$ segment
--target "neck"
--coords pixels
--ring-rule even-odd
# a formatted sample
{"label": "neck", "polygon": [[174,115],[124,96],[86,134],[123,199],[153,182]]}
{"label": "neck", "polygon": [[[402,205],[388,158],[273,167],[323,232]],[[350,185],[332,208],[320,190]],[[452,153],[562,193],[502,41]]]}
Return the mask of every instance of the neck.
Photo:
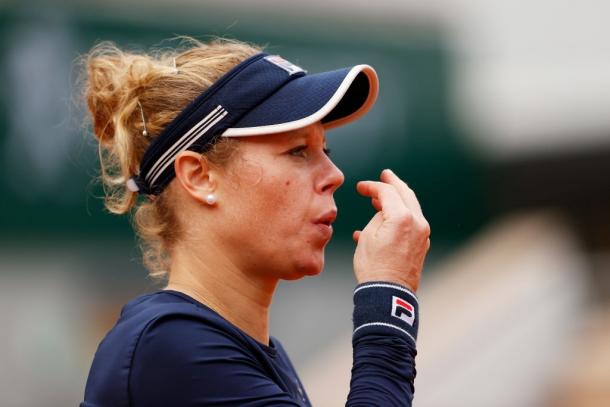
{"label": "neck", "polygon": [[204,249],[185,246],[175,249],[172,253],[172,260],[169,280],[166,289],[176,290],[190,296],[214,310],[228,321],[262,344],[269,345],[269,311],[273,294],[278,283],[278,279],[263,279],[259,273],[248,273],[241,270],[227,258],[220,255],[206,256],[204,260],[198,253],[222,253],[222,250],[211,248]]}

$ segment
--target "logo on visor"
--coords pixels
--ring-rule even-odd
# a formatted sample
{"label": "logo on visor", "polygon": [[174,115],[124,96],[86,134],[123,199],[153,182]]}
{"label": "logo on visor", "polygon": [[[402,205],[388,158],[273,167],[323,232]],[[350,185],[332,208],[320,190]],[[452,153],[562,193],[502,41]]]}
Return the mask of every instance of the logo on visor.
{"label": "logo on visor", "polygon": [[412,326],[414,322],[415,316],[415,312],[414,308],[411,304],[404,300],[396,296],[392,296],[392,308],[391,315],[404,321]]}
{"label": "logo on visor", "polygon": [[299,67],[284,59],[277,55],[272,55],[264,58],[264,59],[289,73],[291,75],[301,72],[307,72]]}

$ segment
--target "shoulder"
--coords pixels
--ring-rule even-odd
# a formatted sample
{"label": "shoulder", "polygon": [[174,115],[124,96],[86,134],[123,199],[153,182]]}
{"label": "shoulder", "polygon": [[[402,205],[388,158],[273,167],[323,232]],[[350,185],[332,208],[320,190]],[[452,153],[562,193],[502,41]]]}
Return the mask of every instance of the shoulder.
{"label": "shoulder", "polygon": [[94,358],[86,386],[85,399],[96,405],[126,405],[128,399],[141,401],[137,405],[176,405],[171,400],[159,398],[160,404],[154,404],[149,396],[170,396],[182,392],[186,394],[201,388],[202,384],[193,382],[198,377],[214,377],[218,380],[206,380],[204,385],[222,385],[221,377],[223,372],[228,374],[230,365],[236,362],[243,366],[258,370],[262,353],[244,334],[212,310],[183,295],[161,291],[137,297],[124,306],[119,319],[100,344]]}
{"label": "shoulder", "polygon": [[266,366],[264,352],[257,348],[256,343],[216,314],[211,311],[197,314],[171,312],[151,320],[142,331],[133,356],[129,381],[129,393],[134,405],[195,405],[195,399],[202,405],[216,404],[220,400],[230,400],[232,405],[241,405],[239,398],[259,395],[260,389],[271,384]]}
{"label": "shoulder", "polygon": [[174,312],[162,315],[150,321],[142,331],[137,345],[134,357],[134,365],[138,362],[145,362],[147,355],[154,356],[156,364],[161,362],[158,358],[165,358],[173,360],[189,358],[196,354],[199,358],[209,356],[216,356],[245,351],[249,348],[249,344],[242,334],[225,320],[212,314],[202,313],[178,313]]}
{"label": "shoulder", "polygon": [[154,305],[148,304],[144,306],[145,310],[150,312],[139,334],[135,351],[134,358],[140,353],[153,353],[157,355],[163,355],[181,357],[188,355],[188,351],[194,352],[206,349],[217,352],[229,349],[243,348],[249,346],[248,338],[239,330],[216,312],[180,293],[172,292],[162,292],[163,300],[157,300]]}
{"label": "shoulder", "polygon": [[245,335],[216,312],[179,292],[159,291],[138,297],[126,304],[117,323],[103,340],[96,353],[96,367],[108,366],[97,370],[117,371],[126,366],[128,374],[139,366],[165,362],[187,363],[185,359],[208,348],[207,355],[212,349],[216,355],[230,350],[248,349],[250,345]]}
{"label": "shoulder", "polygon": [[[173,292],[163,292],[164,301],[157,301],[156,308],[146,319],[146,323],[141,327],[134,351],[132,365],[134,370],[142,366],[178,364],[182,366],[189,365],[196,363],[211,362],[216,359],[258,359],[262,351],[259,344],[213,310],[181,293]],[[153,308],[150,304],[145,307],[147,311]]]}

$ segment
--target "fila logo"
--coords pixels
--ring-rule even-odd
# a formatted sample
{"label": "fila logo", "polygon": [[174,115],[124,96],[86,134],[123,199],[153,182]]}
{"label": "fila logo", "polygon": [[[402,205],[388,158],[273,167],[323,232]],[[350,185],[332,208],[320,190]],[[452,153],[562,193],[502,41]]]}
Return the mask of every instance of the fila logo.
{"label": "fila logo", "polygon": [[391,315],[404,321],[412,326],[414,322],[415,318],[415,312],[414,308],[411,304],[404,300],[399,297],[392,296],[392,308]]}
{"label": "fila logo", "polygon": [[291,75],[301,72],[307,72],[299,67],[284,59],[277,55],[271,55],[264,58],[264,59],[289,73]]}

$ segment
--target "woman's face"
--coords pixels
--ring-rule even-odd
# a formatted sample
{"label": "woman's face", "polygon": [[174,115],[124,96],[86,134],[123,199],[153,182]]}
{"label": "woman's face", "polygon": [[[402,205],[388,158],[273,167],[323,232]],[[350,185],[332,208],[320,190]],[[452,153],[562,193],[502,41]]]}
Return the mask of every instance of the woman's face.
{"label": "woman's face", "polygon": [[344,176],[328,157],[323,126],[319,122],[301,129],[278,134],[240,138],[239,152],[226,169],[226,181],[218,185],[218,206],[223,222],[221,236],[234,262],[240,267],[251,272],[259,272],[268,277],[286,279],[295,279],[320,273],[324,264],[324,249],[332,234],[332,225],[337,213],[333,193],[344,182]]}

